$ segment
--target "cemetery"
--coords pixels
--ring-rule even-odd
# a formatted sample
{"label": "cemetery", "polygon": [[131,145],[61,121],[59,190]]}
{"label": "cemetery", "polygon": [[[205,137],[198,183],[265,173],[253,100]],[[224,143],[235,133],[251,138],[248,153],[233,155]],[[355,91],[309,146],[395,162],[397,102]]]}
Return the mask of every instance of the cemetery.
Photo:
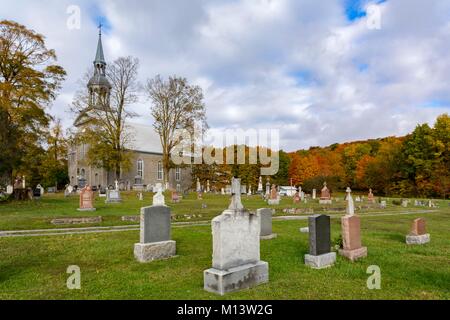
{"label": "cemetery", "polygon": [[[183,2],[181,9],[169,3],[111,1],[107,4],[87,3],[40,5],[9,2],[0,24],[0,300],[437,300],[450,300],[450,123],[447,72],[450,67],[442,43],[448,43],[449,18],[435,14],[450,11],[450,5],[422,4],[402,5],[394,1],[340,1],[317,5],[315,1],[239,1]],[[426,22],[403,26],[412,19],[393,19],[397,14],[418,15]],[[211,309],[193,309],[185,303],[182,313],[190,314]]]}
{"label": "cemetery", "polygon": [[[323,206],[319,197],[306,203],[292,201],[295,196],[279,196],[280,205],[271,205],[259,195],[248,195],[237,192],[238,196],[207,192],[199,200],[197,193],[184,194],[177,203],[172,201],[172,192],[155,189],[156,193],[143,191],[145,201],[140,201],[137,192],[120,192],[121,203],[106,203],[97,192],[92,196],[94,211],[77,211],[87,199],[85,193],[65,197],[63,193],[46,193],[38,200],[0,205],[0,238],[1,266],[0,299],[26,298],[77,299],[183,299],[216,299],[221,297],[239,299],[450,299],[450,291],[448,286],[450,242],[448,231],[450,227],[450,207],[447,201],[432,200],[436,207],[418,206],[423,199],[410,199],[411,205],[404,209],[401,199],[382,198],[373,200],[366,199],[363,207],[353,200],[358,196],[363,199],[364,195],[353,195],[350,189],[333,195],[334,204]],[[65,269],[75,260],[82,270],[83,290],[67,290]],[[367,268],[372,265],[380,266],[382,274],[382,290],[369,290],[366,284]],[[386,208],[380,208],[380,201],[386,202]]]}

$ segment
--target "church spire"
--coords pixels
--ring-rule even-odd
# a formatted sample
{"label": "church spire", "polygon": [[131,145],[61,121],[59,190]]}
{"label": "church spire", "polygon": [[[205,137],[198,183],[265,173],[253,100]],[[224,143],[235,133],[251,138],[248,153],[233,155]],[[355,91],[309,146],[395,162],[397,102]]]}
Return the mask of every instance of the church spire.
{"label": "church spire", "polygon": [[99,63],[106,64],[103,51],[102,40],[101,35],[102,37],[102,32],[101,34],[102,28],[102,24],[100,23],[98,27],[99,29],[99,35],[97,47],[96,55],[95,59],[94,64],[95,65]]}

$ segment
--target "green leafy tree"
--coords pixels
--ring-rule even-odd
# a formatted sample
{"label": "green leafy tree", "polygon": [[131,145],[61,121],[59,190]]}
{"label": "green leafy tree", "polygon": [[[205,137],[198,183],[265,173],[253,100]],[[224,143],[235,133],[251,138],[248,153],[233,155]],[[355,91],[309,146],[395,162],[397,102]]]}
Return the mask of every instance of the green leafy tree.
{"label": "green leafy tree", "polygon": [[14,174],[19,173],[19,168],[25,164],[38,146],[44,142],[45,131],[52,117],[46,113],[46,109],[56,97],[57,93],[66,74],[63,68],[55,64],[56,56],[54,50],[46,48],[44,36],[13,21],[4,20],[0,22],[0,151],[0,175],[6,180],[12,181]]}

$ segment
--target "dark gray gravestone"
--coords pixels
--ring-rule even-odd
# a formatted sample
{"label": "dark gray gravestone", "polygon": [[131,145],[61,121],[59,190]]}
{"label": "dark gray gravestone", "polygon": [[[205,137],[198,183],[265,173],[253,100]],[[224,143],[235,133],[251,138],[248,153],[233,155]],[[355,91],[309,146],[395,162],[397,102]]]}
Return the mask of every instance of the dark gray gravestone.
{"label": "dark gray gravestone", "polygon": [[309,218],[309,229],[310,255],[316,256],[324,254],[329,253],[331,249],[330,224],[330,216],[324,215],[315,215],[310,217]]}
{"label": "dark gray gravestone", "polygon": [[170,235],[171,225],[170,227],[171,217],[170,208],[166,206],[153,206],[149,207],[141,208],[140,238],[140,244],[167,241],[171,240]]}

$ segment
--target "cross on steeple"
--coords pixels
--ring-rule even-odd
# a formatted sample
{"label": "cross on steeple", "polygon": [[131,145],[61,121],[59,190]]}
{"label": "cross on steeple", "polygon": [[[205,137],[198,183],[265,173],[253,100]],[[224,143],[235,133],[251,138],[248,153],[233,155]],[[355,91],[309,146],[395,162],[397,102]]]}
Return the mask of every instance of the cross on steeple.
{"label": "cross on steeple", "polygon": [[101,36],[102,32],[101,34],[103,25],[100,21],[98,27],[99,31],[99,36]]}

